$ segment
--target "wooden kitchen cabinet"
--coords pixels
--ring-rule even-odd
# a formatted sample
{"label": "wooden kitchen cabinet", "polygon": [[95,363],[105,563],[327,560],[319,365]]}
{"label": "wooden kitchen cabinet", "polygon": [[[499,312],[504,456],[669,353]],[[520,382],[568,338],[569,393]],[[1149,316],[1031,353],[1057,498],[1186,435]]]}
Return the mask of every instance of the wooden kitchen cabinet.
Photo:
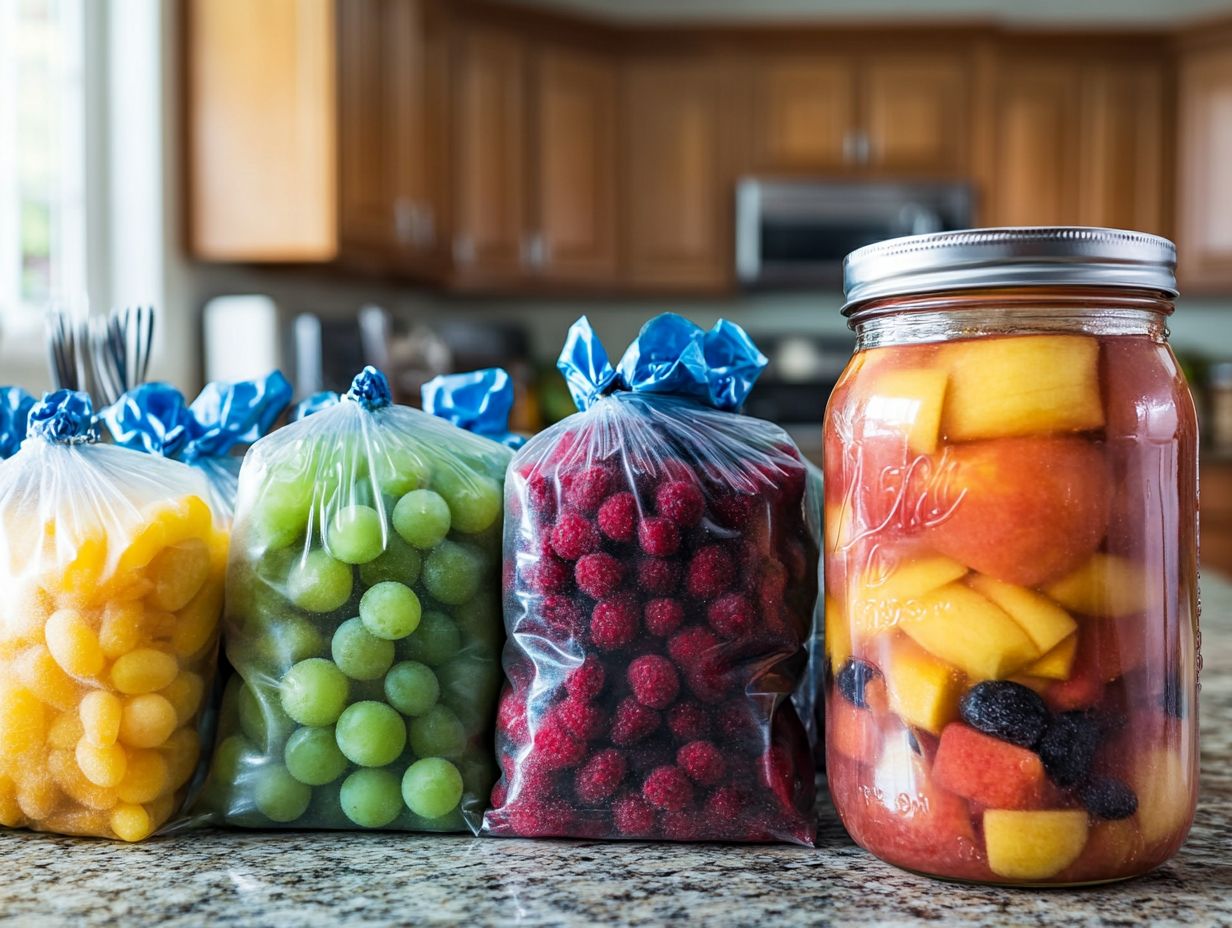
{"label": "wooden kitchen cabinet", "polygon": [[890,56],[870,58],[866,63],[863,76],[862,122],[867,138],[867,164],[880,172],[901,172],[908,175],[935,174],[957,176],[965,169],[968,159],[969,69],[962,60],[951,57],[931,57]]}
{"label": "wooden kitchen cabinet", "polygon": [[821,59],[809,57],[796,60],[776,58],[759,63],[752,68],[753,104],[752,144],[754,165],[757,169],[769,171],[792,170],[840,170],[848,166],[854,155],[856,116],[856,72],[854,63],[849,58],[831,57]]}

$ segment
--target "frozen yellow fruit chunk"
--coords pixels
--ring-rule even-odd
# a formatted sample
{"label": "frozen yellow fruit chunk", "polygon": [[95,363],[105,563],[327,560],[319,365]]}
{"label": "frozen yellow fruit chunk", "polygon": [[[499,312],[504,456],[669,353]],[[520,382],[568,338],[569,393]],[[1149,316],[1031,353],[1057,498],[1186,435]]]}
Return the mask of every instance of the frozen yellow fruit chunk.
{"label": "frozen yellow fruit chunk", "polygon": [[119,730],[119,740],[126,746],[138,748],[155,748],[164,744],[176,728],[177,716],[174,706],[164,697],[155,692],[131,697],[125,702]]}
{"label": "frozen yellow fruit chunk", "polygon": [[979,593],[997,605],[1020,625],[1041,653],[1048,652],[1077,630],[1077,624],[1065,611],[1048,598],[1026,588],[1005,583],[988,576],[976,574],[967,583]]}
{"label": "frozen yellow fruit chunk", "polygon": [[52,751],[48,756],[48,768],[57,784],[69,798],[83,807],[97,811],[104,811],[113,808],[119,799],[114,789],[96,785],[83,775],[76,762],[72,751]]}
{"label": "frozen yellow fruit chunk", "polygon": [[168,763],[171,789],[178,790],[188,782],[192,777],[200,756],[201,748],[199,734],[193,728],[181,728],[174,732],[163,747],[162,752]]}
{"label": "frozen yellow fruit chunk", "polygon": [[201,704],[204,691],[204,681],[200,675],[187,671],[183,671],[160,693],[169,701],[176,711],[177,725],[183,726],[195,715]]}
{"label": "frozen yellow fruit chunk", "polygon": [[84,737],[93,745],[104,747],[114,744],[119,736],[124,707],[120,699],[113,693],[99,690],[88,693],[80,702],[80,715]]}
{"label": "frozen yellow fruit chunk", "polygon": [[1015,673],[1039,657],[1040,652],[1020,626],[999,607],[967,586],[955,583],[921,597],[921,618],[903,625],[903,630],[924,649],[942,660],[959,668],[975,680],[1002,679]]}
{"label": "frozen yellow fruit chunk", "polygon": [[942,367],[932,369],[890,370],[877,377],[871,388],[864,415],[864,432],[879,434],[887,429],[906,434],[909,450],[917,454],[931,454],[936,450],[940,435],[942,416],[949,375]]}
{"label": "frozen yellow fruit chunk", "polygon": [[84,738],[78,744],[75,750],[77,765],[88,780],[95,785],[105,787],[114,787],[122,781],[126,768],[127,756],[123,748],[117,744],[101,747],[92,744]]}
{"label": "frozen yellow fruit chunk", "polygon": [[1021,673],[1029,676],[1051,680],[1066,680],[1070,678],[1077,650],[1078,636],[1074,634],[1063,640],[1033,663],[1026,666]]}
{"label": "frozen yellow fruit chunk", "polygon": [[12,828],[21,825],[23,814],[17,800],[17,787],[15,783],[10,777],[0,774],[0,826]]}
{"label": "frozen yellow fruit chunk", "polygon": [[1142,567],[1123,557],[1098,552],[1079,569],[1048,586],[1045,591],[1052,598],[1074,612],[1087,616],[1117,618],[1148,611],[1153,598],[1153,586]]}
{"label": "frozen yellow fruit chunk", "polygon": [[153,831],[155,826],[149,814],[143,806],[132,804],[121,804],[112,811],[110,819],[110,827],[117,837],[126,842],[136,842],[148,837]]}
{"label": "frozen yellow fruit chunk", "polygon": [[47,646],[55,660],[68,674],[78,677],[93,677],[102,670],[105,659],[96,634],[80,613],[73,609],[60,609],[48,619],[45,629],[45,635]]}
{"label": "frozen yellow fruit chunk", "polygon": [[178,663],[174,657],[164,652],[149,648],[140,648],[122,656],[116,660],[111,669],[110,676],[112,683],[119,692],[129,695],[135,695],[155,692],[164,688],[172,682],[178,673]]}
{"label": "frozen yellow fruit chunk", "polygon": [[962,689],[961,675],[955,668],[944,663],[921,649],[909,639],[898,637],[891,642],[885,673],[891,709],[906,722],[936,734],[958,715],[958,704]]}
{"label": "frozen yellow fruit chunk", "polygon": [[12,662],[13,670],[19,680],[44,703],[59,711],[66,711],[75,707],[81,698],[83,687],[65,672],[46,647],[37,644],[28,648]]}
{"label": "frozen yellow fruit chunk", "polygon": [[1007,879],[1029,881],[1048,879],[1072,864],[1082,852],[1088,837],[1088,817],[1085,811],[1056,810],[1034,811],[1002,810],[986,810],[983,820],[985,842],[990,870]]}
{"label": "frozen yellow fruit chunk", "polygon": [[942,350],[940,363],[949,371],[949,384],[941,430],[950,440],[959,441],[1085,430],[1103,427],[1104,419],[1098,376],[1099,346],[1094,338],[1070,335],[1041,335],[966,341],[947,345]]}
{"label": "frozen yellow fruit chunk", "polygon": [[831,669],[835,673],[852,656],[852,648],[850,627],[845,613],[833,597],[827,596],[825,600],[825,646]]}
{"label": "frozen yellow fruit chunk", "polygon": [[914,622],[924,616],[924,596],[961,578],[968,572],[962,564],[945,557],[931,556],[898,563],[890,572],[871,571],[864,574],[852,602],[852,623],[860,635],[870,636],[897,626]]}
{"label": "frozen yellow fruit chunk", "polygon": [[25,818],[33,822],[43,822],[53,813],[62,799],[63,795],[49,772],[44,769],[39,769],[18,782],[17,802]]}
{"label": "frozen yellow fruit chunk", "polygon": [[1186,763],[1178,751],[1165,748],[1154,748],[1143,752],[1136,760],[1131,784],[1138,796],[1137,818],[1143,842],[1148,847],[1158,843],[1179,840],[1192,818],[1194,798],[1194,773],[1191,764]]}
{"label": "frozen yellow fruit chunk", "polygon": [[166,760],[160,752],[151,750],[137,750],[129,752],[125,776],[114,790],[118,798],[121,802],[139,804],[151,802],[170,790],[170,771]]}
{"label": "frozen yellow fruit chunk", "polygon": [[43,703],[29,689],[14,683],[0,680],[0,759],[12,760],[43,745],[48,722]]}
{"label": "frozen yellow fruit chunk", "polygon": [[46,739],[48,746],[54,749],[72,751],[85,734],[79,715],[77,707],[70,711],[63,712],[51,723],[48,729]]}
{"label": "frozen yellow fruit chunk", "polygon": [[214,644],[222,609],[224,588],[221,582],[215,583],[211,582],[204,585],[189,604],[177,614],[171,637],[171,644],[176,654],[182,657],[191,657]]}
{"label": "frozen yellow fruit chunk", "polygon": [[109,602],[104,609],[98,636],[100,646],[106,658],[113,660],[135,649],[139,644],[141,639],[144,610],[140,602]]}
{"label": "frozen yellow fruit chunk", "polygon": [[175,612],[187,606],[203,587],[209,577],[210,567],[210,551],[206,542],[200,538],[189,538],[172,547],[166,548],[153,559],[147,569],[147,577],[152,581],[154,588],[147,598],[147,602],[156,609]]}
{"label": "frozen yellow fruit chunk", "polygon": [[76,552],[74,559],[67,565],[59,579],[59,588],[55,591],[74,602],[85,603],[93,601],[98,595],[108,556],[108,546],[106,538],[91,538],[82,542]]}

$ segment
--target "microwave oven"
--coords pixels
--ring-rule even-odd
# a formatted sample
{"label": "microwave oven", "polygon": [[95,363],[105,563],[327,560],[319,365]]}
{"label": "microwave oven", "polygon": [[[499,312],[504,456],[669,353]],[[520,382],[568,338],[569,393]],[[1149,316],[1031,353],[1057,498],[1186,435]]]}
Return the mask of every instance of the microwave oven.
{"label": "microwave oven", "polygon": [[743,178],[736,187],[736,268],[738,280],[747,287],[833,286],[842,283],[842,258],[857,248],[887,239],[910,235],[969,228],[973,221],[974,195],[969,184],[952,182],[833,181],[783,178]]}

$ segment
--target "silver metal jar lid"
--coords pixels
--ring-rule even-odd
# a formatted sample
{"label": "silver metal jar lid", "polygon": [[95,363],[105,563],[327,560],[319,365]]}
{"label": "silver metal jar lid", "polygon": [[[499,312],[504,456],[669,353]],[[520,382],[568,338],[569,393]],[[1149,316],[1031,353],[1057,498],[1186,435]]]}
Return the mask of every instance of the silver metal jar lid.
{"label": "silver metal jar lid", "polygon": [[849,315],[861,304],[886,297],[964,289],[1045,286],[1091,286],[1138,289],[1176,295],[1176,249],[1172,242],[1160,236],[1131,231],[1089,227],[1023,227],[961,230],[890,239],[858,249],[844,259],[844,315]]}

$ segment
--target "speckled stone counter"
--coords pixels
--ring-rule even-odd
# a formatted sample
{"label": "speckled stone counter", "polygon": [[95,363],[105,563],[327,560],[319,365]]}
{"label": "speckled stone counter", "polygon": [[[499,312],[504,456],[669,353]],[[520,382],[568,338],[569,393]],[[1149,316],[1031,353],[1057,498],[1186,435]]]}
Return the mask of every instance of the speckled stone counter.
{"label": "speckled stone counter", "polygon": [[24,834],[0,833],[0,924],[7,926],[272,925],[299,928],[340,924],[374,926],[434,923],[561,925],[619,924],[656,925],[683,919],[708,926],[869,924],[1058,925],[1232,925],[1232,584],[1210,578],[1203,583],[1202,792],[1196,823],[1186,846],[1168,866],[1138,881],[1097,889],[1042,892],[956,886],[915,877],[881,863],[850,843],[826,799],[821,800],[819,848],[513,841],[375,834],[199,832],[133,846]]}

